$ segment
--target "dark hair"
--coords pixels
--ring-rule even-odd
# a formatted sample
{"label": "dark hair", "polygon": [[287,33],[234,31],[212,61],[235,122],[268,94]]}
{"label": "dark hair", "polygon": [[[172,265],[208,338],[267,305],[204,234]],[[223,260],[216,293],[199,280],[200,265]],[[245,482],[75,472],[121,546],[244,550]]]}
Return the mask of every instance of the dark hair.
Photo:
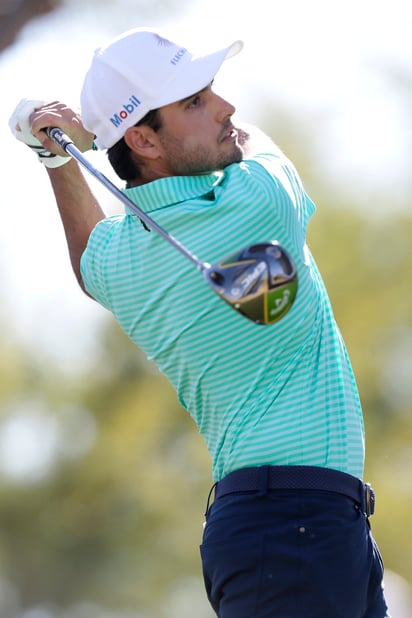
{"label": "dark hair", "polygon": [[[139,177],[140,173],[136,158],[132,156],[132,152],[123,138],[110,147],[107,151],[108,158],[110,163],[117,175],[128,183]],[[157,132],[162,126],[159,111],[157,108],[149,111],[135,126],[147,125]]]}

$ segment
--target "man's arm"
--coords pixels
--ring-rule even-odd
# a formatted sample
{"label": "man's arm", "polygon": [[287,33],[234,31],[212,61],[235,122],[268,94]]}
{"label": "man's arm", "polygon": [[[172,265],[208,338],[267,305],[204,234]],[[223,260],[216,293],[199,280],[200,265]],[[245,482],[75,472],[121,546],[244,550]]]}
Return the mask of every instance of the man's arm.
{"label": "man's arm", "polygon": [[37,154],[39,159],[47,169],[65,232],[72,266],[79,284],[86,293],[80,271],[80,260],[90,235],[95,225],[106,216],[91,191],[77,163],[72,159],[46,135],[45,129],[49,127],[58,127],[68,134],[79,149],[83,152],[92,148],[94,136],[84,129],[79,114],[60,102],[45,104],[40,101],[21,100],[10,119],[10,128],[17,139],[25,143]]}
{"label": "man's arm", "polygon": [[86,247],[90,235],[96,224],[106,216],[91,191],[77,163],[73,160],[57,169],[47,169],[65,232],[72,267],[80,286],[86,293],[80,271],[80,259]]}

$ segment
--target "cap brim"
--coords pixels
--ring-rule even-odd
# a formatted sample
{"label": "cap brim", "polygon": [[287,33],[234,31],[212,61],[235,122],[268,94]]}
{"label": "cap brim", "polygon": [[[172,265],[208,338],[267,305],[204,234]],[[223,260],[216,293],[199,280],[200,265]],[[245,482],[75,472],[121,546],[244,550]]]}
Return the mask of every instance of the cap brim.
{"label": "cap brim", "polygon": [[228,47],[213,53],[201,56],[193,56],[189,63],[185,63],[176,75],[174,80],[166,86],[165,92],[160,95],[157,100],[158,107],[162,107],[186,98],[200,91],[212,82],[224,61],[238,54],[243,49],[243,41],[237,40]]}

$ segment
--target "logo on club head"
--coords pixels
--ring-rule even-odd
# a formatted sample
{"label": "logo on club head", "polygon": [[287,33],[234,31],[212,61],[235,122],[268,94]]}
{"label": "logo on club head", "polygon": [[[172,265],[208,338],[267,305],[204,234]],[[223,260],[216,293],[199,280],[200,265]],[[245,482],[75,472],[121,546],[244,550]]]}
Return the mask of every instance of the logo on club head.
{"label": "logo on club head", "polygon": [[239,275],[236,280],[237,285],[231,289],[231,294],[237,298],[243,295],[248,293],[250,289],[258,283],[267,270],[267,266],[264,261],[260,261],[260,262],[253,266],[252,270],[248,269]]}
{"label": "logo on club head", "polygon": [[273,317],[277,315],[277,314],[281,312],[289,305],[291,294],[289,289],[285,289],[282,294],[282,298],[276,298],[275,301],[275,307],[271,309],[270,310],[270,316]]}

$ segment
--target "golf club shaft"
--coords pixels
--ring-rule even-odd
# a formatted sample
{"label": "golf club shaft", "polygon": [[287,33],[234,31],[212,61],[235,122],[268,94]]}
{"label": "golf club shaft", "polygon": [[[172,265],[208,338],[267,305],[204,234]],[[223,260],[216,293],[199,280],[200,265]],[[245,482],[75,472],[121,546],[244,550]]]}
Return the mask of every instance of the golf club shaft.
{"label": "golf club shaft", "polygon": [[155,231],[196,265],[199,270],[203,271],[209,267],[209,265],[201,261],[175,238],[160,226],[150,217],[127,197],[121,190],[108,179],[105,175],[92,165],[88,159],[83,154],[74,144],[70,138],[59,128],[49,128],[45,130],[49,137],[66,152],[81,164],[90,173],[106,187],[114,195],[129,208],[148,226]]}

